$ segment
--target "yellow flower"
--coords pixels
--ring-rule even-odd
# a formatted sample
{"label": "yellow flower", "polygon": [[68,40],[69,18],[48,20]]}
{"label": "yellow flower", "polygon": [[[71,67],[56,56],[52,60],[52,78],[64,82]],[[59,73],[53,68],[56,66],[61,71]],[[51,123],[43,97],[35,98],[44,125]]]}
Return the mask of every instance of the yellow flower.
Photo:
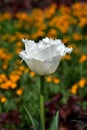
{"label": "yellow flower", "polygon": [[54,78],[53,81],[55,84],[59,84],[60,83],[60,79],[56,78]]}
{"label": "yellow flower", "polygon": [[0,101],[1,103],[5,103],[7,100],[7,98],[3,96],[1,98],[0,96]]}
{"label": "yellow flower", "polygon": [[82,55],[79,60],[80,63],[82,63],[86,61],[87,59],[87,55]]}
{"label": "yellow flower", "polygon": [[60,8],[60,12],[63,14],[61,15],[68,14],[70,13],[70,8],[64,5],[61,5]]}
{"label": "yellow flower", "polygon": [[45,9],[45,18],[50,19],[54,14],[56,10],[57,6],[55,3],[50,6],[50,7]]}
{"label": "yellow flower", "polygon": [[16,18],[17,18],[22,21],[24,20],[24,21],[28,20],[28,14],[24,12],[20,13],[19,12],[15,14]]}
{"label": "yellow flower", "polygon": [[0,83],[4,82],[3,81],[0,77]]}
{"label": "yellow flower", "polygon": [[19,75],[15,75],[11,74],[9,77],[12,82],[17,82],[20,78],[20,76]]}
{"label": "yellow flower", "polygon": [[23,90],[24,89],[18,89],[17,91],[16,89],[16,94],[20,96],[21,94],[22,96]]}
{"label": "yellow flower", "polygon": [[0,80],[2,80],[2,82],[6,81],[7,80],[7,76],[4,74],[0,74]]}
{"label": "yellow flower", "polygon": [[4,19],[10,20],[12,17],[11,13],[7,12],[5,12],[5,14],[4,12],[2,16],[4,17],[2,17],[4,21]]}
{"label": "yellow flower", "polygon": [[25,69],[25,67],[24,66],[20,66],[19,69],[20,71],[24,71]]}
{"label": "yellow flower", "polygon": [[14,71],[13,70],[12,74],[20,76],[22,75],[22,71],[19,70],[19,69]]}
{"label": "yellow flower", "polygon": [[64,56],[62,59],[65,60],[70,60],[71,58],[71,56],[69,55]]}
{"label": "yellow flower", "polygon": [[16,41],[16,36],[11,35],[9,39],[10,44],[11,43],[15,41]]}
{"label": "yellow flower", "polygon": [[46,79],[47,82],[51,82],[52,81],[52,77],[50,76],[49,75]]}
{"label": "yellow flower", "polygon": [[30,73],[31,78],[32,76],[33,78],[36,74],[32,71]]}
{"label": "yellow flower", "polygon": [[60,15],[62,16],[57,16],[53,17],[51,21],[49,22],[49,26],[53,27],[53,26],[60,30],[62,33],[66,33],[68,30],[70,22],[69,24],[69,22],[70,16],[66,15]]}
{"label": "yellow flower", "polygon": [[22,47],[22,42],[19,41],[16,43],[17,47]]}
{"label": "yellow flower", "polygon": [[82,78],[78,83],[81,88],[83,88],[84,87],[86,83],[86,79]]}
{"label": "yellow flower", "polygon": [[62,38],[64,39],[62,40],[64,44],[68,43],[70,39],[70,37],[64,37],[66,38]]}
{"label": "yellow flower", "polygon": [[21,50],[21,48],[17,48],[16,51],[17,55]]}
{"label": "yellow flower", "polygon": [[24,38],[26,39],[27,37],[29,40],[30,36],[29,34],[23,34],[19,32],[15,32],[17,33],[15,34],[17,39],[20,40]]}
{"label": "yellow flower", "polygon": [[73,34],[73,38],[75,41],[82,40],[82,38],[83,38],[81,34],[75,33]]}
{"label": "yellow flower", "polygon": [[7,82],[2,83],[0,87],[3,89],[7,89],[6,90],[11,88],[14,89],[17,87],[17,86],[18,85],[10,80],[5,81]]}
{"label": "yellow flower", "polygon": [[76,9],[77,10],[81,9],[82,5],[83,4],[79,2],[75,2],[77,3],[73,4],[72,8],[75,10]]}
{"label": "yellow flower", "polygon": [[29,68],[25,68],[25,73],[29,73]]}
{"label": "yellow flower", "polygon": [[82,27],[86,25],[87,23],[87,17],[81,17],[79,24],[80,27]]}
{"label": "yellow flower", "polygon": [[15,89],[17,86],[17,84],[13,82],[12,81],[10,88]]}
{"label": "yellow flower", "polygon": [[50,30],[47,35],[50,39],[50,37],[55,38],[56,38],[57,34],[57,31],[54,29],[50,29]]}
{"label": "yellow flower", "polygon": [[77,83],[75,84],[71,87],[70,91],[72,94],[76,94],[77,93],[78,85]]}
{"label": "yellow flower", "polygon": [[45,33],[41,30],[37,30],[36,32],[31,35],[31,38],[35,40],[36,39],[39,37],[44,37]]}

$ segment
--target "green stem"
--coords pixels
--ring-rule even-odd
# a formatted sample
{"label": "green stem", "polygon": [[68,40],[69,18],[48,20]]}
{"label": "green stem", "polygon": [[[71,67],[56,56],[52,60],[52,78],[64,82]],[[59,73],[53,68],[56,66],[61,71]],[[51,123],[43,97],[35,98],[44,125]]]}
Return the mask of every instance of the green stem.
{"label": "green stem", "polygon": [[44,76],[41,76],[40,79],[40,114],[41,124],[42,130],[45,130],[45,122],[44,109]]}

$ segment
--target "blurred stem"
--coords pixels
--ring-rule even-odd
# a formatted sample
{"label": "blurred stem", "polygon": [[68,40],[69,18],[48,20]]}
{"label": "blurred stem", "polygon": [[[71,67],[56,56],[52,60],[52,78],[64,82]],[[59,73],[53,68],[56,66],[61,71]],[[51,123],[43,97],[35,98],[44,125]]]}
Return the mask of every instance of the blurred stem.
{"label": "blurred stem", "polygon": [[42,130],[45,130],[45,118],[44,113],[45,115],[44,110],[44,76],[41,76],[40,79],[40,114],[41,124]]}

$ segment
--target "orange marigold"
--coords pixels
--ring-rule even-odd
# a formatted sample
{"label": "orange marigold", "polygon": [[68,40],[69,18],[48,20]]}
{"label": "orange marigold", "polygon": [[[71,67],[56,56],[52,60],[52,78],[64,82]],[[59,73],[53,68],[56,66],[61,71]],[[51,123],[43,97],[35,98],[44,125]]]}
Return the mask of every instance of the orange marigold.
{"label": "orange marigold", "polygon": [[78,82],[80,87],[83,88],[84,87],[86,83],[86,79],[83,78]]}
{"label": "orange marigold", "polygon": [[53,82],[56,84],[60,83],[60,79],[56,78],[55,79],[54,77]]}
{"label": "orange marigold", "polygon": [[79,60],[80,63],[82,63],[86,61],[87,59],[87,55],[82,55]]}
{"label": "orange marigold", "polygon": [[71,87],[70,91],[72,94],[76,94],[77,93],[78,85],[77,83],[75,84]]}
{"label": "orange marigold", "polygon": [[32,71],[30,73],[31,78],[32,76],[33,78],[36,74]]}
{"label": "orange marigold", "polygon": [[47,82],[51,82],[52,81],[52,77],[50,76],[49,75],[46,79]]}
{"label": "orange marigold", "polygon": [[16,94],[20,96],[21,94],[22,96],[23,90],[24,89],[18,89],[17,91],[16,89]]}
{"label": "orange marigold", "polygon": [[5,103],[7,100],[7,98],[3,96],[1,98],[0,96],[0,101],[1,103]]}

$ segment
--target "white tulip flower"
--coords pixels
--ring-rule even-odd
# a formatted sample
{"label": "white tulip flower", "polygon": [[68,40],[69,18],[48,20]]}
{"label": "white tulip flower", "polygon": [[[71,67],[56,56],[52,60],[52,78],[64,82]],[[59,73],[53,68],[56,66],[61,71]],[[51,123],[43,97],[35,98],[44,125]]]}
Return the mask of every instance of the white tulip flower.
{"label": "white tulip flower", "polygon": [[70,53],[72,52],[72,48],[69,48],[64,45],[61,41],[62,40],[58,39],[53,40],[52,38],[47,38],[47,37],[41,40],[37,43],[36,43],[32,40],[26,40],[28,39],[23,40],[25,39],[22,40],[25,45],[25,50],[21,51],[19,54],[20,57],[24,60],[31,70],[37,74],[42,75],[46,75],[51,74],[55,72],[59,64],[62,57],[63,56],[67,55],[66,54],[66,53]]}

